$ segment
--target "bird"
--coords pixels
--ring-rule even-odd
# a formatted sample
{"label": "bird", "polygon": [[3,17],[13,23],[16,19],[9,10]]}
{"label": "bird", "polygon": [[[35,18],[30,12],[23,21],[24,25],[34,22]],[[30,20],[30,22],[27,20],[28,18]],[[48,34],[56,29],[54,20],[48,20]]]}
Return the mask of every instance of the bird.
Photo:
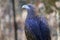
{"label": "bird", "polygon": [[26,9],[27,13],[25,20],[25,32],[27,40],[51,40],[50,31],[47,24],[44,22],[42,21],[45,21],[43,17],[42,19],[44,20],[41,20],[41,16],[40,18],[37,14],[36,16],[35,7],[31,4],[26,4],[28,5],[23,5],[22,8],[25,9]]}

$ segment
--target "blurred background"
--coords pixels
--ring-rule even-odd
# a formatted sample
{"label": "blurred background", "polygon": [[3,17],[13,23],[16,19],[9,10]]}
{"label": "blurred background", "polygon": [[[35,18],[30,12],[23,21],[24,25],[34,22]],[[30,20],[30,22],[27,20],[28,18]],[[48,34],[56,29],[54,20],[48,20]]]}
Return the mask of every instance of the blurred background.
{"label": "blurred background", "polygon": [[[51,36],[52,40],[60,40],[60,0],[40,0],[40,6],[39,4],[40,12],[40,16],[43,15],[45,16],[48,22],[49,27],[51,31]],[[0,40],[15,40],[15,31],[14,26],[15,28],[14,23],[14,17],[13,4],[12,0],[0,0]],[[37,3],[36,0],[14,0],[15,14],[16,18],[15,16],[17,27],[17,36],[18,40],[26,40],[23,38],[26,38],[22,36],[24,36],[23,27],[20,25],[22,25],[21,22],[22,21],[21,18],[22,12],[22,8],[21,7],[26,4],[36,4]]]}

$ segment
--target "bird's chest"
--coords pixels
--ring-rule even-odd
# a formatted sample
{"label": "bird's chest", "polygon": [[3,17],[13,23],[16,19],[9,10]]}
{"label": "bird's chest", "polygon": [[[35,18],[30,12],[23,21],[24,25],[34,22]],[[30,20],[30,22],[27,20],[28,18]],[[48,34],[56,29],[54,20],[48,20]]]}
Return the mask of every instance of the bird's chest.
{"label": "bird's chest", "polygon": [[36,19],[30,19],[26,21],[26,23],[29,29],[36,31],[36,29],[40,28],[39,27],[38,23]]}

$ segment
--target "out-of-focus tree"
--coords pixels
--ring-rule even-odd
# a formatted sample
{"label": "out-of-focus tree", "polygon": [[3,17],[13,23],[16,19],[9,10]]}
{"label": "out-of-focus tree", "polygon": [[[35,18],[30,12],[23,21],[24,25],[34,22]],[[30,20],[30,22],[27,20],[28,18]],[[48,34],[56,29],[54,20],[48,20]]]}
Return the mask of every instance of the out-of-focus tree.
{"label": "out-of-focus tree", "polygon": [[55,2],[59,0],[42,0],[42,1],[45,5],[47,14],[48,13],[52,11],[51,5],[52,6],[54,6],[56,8]]}

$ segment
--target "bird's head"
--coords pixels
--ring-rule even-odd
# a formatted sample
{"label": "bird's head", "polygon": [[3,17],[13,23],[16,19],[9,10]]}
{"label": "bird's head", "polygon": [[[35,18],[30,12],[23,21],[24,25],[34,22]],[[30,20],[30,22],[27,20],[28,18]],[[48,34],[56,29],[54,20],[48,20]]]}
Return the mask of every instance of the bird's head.
{"label": "bird's head", "polygon": [[25,18],[24,20],[27,18],[31,18],[35,16],[35,10],[33,9],[35,9],[33,5],[29,4],[30,5],[23,5],[22,7],[23,11],[22,15],[23,13],[22,17]]}

